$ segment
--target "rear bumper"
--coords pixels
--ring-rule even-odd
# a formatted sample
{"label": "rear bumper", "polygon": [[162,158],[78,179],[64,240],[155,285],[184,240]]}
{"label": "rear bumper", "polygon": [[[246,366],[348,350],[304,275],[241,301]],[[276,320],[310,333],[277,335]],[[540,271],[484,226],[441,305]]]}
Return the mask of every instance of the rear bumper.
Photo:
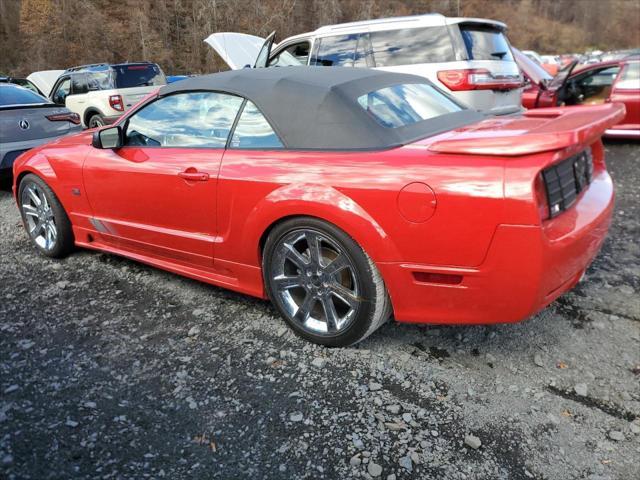
{"label": "rear bumper", "polygon": [[21,154],[28,150],[52,141],[67,135],[82,131],[80,126],[75,126],[69,129],[67,133],[57,136],[36,139],[25,141],[23,141],[0,143],[0,170],[8,169],[12,168],[15,159]]}
{"label": "rear bumper", "polygon": [[[498,225],[486,257],[480,266],[472,268],[394,263],[379,263],[378,266],[386,283],[393,303],[395,318],[400,322],[450,324],[484,324],[517,322],[529,317],[575,286],[597,254],[606,236],[611,220],[614,201],[613,185],[608,174],[603,170],[574,205],[566,212],[541,226],[513,225]],[[462,276],[462,281],[456,285],[417,282],[413,272],[445,273]]]}

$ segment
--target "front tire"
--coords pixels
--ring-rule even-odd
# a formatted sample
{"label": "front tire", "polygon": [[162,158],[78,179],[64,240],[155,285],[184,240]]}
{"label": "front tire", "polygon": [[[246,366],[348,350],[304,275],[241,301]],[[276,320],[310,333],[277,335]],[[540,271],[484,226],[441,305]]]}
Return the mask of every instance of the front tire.
{"label": "front tire", "polygon": [[369,336],[389,318],[391,311],[391,304],[383,281],[375,265],[358,244],[343,231],[332,225],[318,219],[302,217],[282,222],[271,231],[266,241],[263,254],[263,275],[268,296],[288,324],[300,337],[317,344],[335,347],[349,346],[359,342]]}
{"label": "front tire", "polygon": [[28,174],[20,181],[18,192],[19,209],[22,217],[23,223],[32,243],[42,254],[54,258],[61,258],[67,255],[72,251],[74,244],[74,238],[70,221],[64,209],[56,196],[47,184],[40,178],[33,174]]}

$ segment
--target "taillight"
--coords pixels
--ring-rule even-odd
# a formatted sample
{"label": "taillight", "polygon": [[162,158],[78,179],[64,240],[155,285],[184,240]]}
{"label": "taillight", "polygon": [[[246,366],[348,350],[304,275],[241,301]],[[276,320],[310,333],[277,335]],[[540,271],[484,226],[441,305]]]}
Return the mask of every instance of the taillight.
{"label": "taillight", "polygon": [[109,98],[109,103],[112,108],[119,111],[124,111],[124,107],[123,100],[121,96],[122,95],[111,95]]}
{"label": "taillight", "polygon": [[450,91],[481,90],[508,90],[518,88],[522,86],[522,78],[518,75],[512,75],[501,77],[494,77],[488,69],[461,69],[459,70],[450,70],[438,71],[437,76],[438,80],[446,86]]}
{"label": "taillight", "polygon": [[534,184],[534,190],[539,214],[541,221],[547,220],[550,216],[549,206],[547,193],[543,175],[541,172],[536,177]]}
{"label": "taillight", "polygon": [[80,125],[80,116],[76,113],[62,113],[58,114],[47,115],[46,118],[51,121],[67,121],[72,123],[76,125]]}

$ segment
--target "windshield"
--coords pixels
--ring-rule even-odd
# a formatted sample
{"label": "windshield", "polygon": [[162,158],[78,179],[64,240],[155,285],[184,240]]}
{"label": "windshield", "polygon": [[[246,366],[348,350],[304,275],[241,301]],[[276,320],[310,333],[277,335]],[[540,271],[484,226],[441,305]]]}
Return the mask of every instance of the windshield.
{"label": "windshield", "polygon": [[166,84],[166,79],[163,73],[157,64],[132,64],[130,65],[120,65],[112,66],[115,72],[116,82],[116,88],[129,88],[147,86],[160,86]]}
{"label": "windshield", "polygon": [[443,94],[430,84],[400,84],[374,91],[358,97],[358,103],[380,124],[389,128],[395,128],[409,125],[446,114],[463,110],[463,108]]}
{"label": "windshield", "polygon": [[35,104],[44,104],[49,102],[45,98],[34,92],[25,88],[15,85],[8,85],[10,84],[0,86],[0,106]]}
{"label": "windshield", "polygon": [[503,32],[497,28],[486,25],[460,25],[460,29],[467,52],[469,60],[492,60],[513,61],[510,47]]}

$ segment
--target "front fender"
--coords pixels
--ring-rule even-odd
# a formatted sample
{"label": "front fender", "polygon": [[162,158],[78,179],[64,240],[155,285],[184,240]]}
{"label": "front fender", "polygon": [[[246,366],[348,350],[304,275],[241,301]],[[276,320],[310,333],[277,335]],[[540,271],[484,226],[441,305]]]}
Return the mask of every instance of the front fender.
{"label": "front fender", "polygon": [[358,204],[352,199],[333,187],[311,184],[289,184],[273,191],[256,204],[246,219],[241,236],[246,245],[255,245],[256,247],[248,263],[259,265],[261,260],[260,243],[263,236],[272,226],[283,219],[295,216],[312,216],[331,223],[344,231],[353,238],[374,261],[385,261],[386,259],[398,257],[398,251],[394,242],[378,223]]}
{"label": "front fender", "polygon": [[17,196],[18,186],[22,178],[26,175],[30,173],[34,174],[43,179],[57,195],[59,197],[57,192],[58,178],[56,172],[46,156],[37,149],[33,149],[23,154],[16,159],[13,166],[13,190],[14,200],[18,201]]}

